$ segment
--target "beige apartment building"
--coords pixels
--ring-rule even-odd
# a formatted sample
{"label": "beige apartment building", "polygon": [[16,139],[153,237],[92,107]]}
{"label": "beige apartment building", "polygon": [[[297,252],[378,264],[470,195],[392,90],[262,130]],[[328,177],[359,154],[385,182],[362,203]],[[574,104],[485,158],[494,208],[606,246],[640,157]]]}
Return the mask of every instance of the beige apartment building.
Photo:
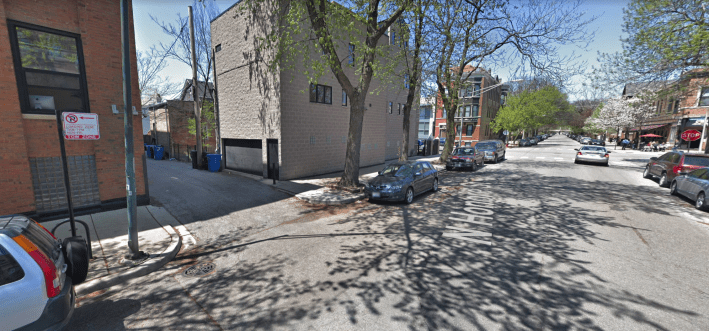
{"label": "beige apartment building", "polygon": [[[275,55],[270,51],[257,50],[257,37],[265,35],[264,30],[270,29],[265,18],[256,22],[241,14],[237,3],[214,19],[211,23],[212,45],[215,51],[216,88],[219,107],[219,123],[224,168],[285,180],[341,171],[344,166],[350,111],[350,101],[334,76],[328,71],[314,84],[310,84],[303,67],[275,72],[267,68],[266,62]],[[404,106],[408,92],[401,76],[401,84],[383,84],[375,78],[372,82],[369,94],[366,99],[361,150],[360,167],[376,165],[397,157],[401,147]],[[415,154],[419,115],[417,106],[410,115],[409,155]],[[338,42],[338,57],[348,59],[349,45],[344,42]],[[381,41],[385,46],[396,47],[398,41],[392,32]],[[344,65],[344,70],[353,83],[357,81],[354,74],[354,65]]]}

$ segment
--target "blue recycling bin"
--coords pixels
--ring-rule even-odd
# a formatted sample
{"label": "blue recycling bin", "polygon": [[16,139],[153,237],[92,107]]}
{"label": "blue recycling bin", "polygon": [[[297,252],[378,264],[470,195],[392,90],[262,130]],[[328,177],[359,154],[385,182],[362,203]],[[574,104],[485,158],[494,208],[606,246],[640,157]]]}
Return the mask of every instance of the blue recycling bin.
{"label": "blue recycling bin", "polygon": [[217,172],[220,170],[221,164],[221,154],[207,154],[208,166],[208,170],[211,172]]}
{"label": "blue recycling bin", "polygon": [[147,158],[153,158],[154,154],[154,149],[155,145],[146,145],[146,154]]}
{"label": "blue recycling bin", "polygon": [[154,159],[157,160],[161,160],[163,159],[164,151],[164,147],[162,146],[155,146],[154,149]]}

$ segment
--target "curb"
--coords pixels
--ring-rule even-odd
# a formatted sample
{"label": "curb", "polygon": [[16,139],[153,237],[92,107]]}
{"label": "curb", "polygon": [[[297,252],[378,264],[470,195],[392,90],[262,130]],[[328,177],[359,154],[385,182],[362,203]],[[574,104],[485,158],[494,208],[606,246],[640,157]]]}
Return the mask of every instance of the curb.
{"label": "curb", "polygon": [[357,201],[366,198],[366,194],[362,193],[345,198],[339,198],[331,199],[333,198],[328,198],[324,195],[320,195],[308,194],[307,193],[313,192],[318,190],[314,190],[312,191],[308,191],[300,194],[294,195],[299,199],[307,202],[313,204],[336,205],[340,205],[349,204]]}
{"label": "curb", "polygon": [[172,226],[167,225],[163,228],[171,235],[171,242],[167,249],[156,257],[138,266],[129,269],[125,272],[106,276],[76,286],[75,290],[78,297],[82,296],[123,283],[131,279],[143,276],[159,269],[173,259],[179,251],[182,244],[182,237],[176,232]]}

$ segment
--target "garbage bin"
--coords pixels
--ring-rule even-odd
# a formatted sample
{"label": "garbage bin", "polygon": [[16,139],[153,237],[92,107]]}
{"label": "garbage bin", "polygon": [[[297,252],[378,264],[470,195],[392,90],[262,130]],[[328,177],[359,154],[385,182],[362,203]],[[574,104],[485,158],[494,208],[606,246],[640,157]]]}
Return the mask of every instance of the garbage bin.
{"label": "garbage bin", "polygon": [[194,169],[198,169],[197,152],[196,150],[191,150],[190,153],[190,158],[192,162],[192,168]]}
{"label": "garbage bin", "polygon": [[156,160],[161,160],[163,159],[164,151],[164,147],[162,146],[155,146],[154,158]]}
{"label": "garbage bin", "polygon": [[211,172],[217,172],[220,170],[221,164],[221,154],[207,154],[208,164],[208,170]]}

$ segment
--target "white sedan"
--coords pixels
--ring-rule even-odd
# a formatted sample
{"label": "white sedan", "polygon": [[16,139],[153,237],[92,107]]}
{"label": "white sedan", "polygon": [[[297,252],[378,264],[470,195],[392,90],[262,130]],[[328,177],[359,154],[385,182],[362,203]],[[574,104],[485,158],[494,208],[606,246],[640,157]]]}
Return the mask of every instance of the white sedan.
{"label": "white sedan", "polygon": [[611,152],[604,147],[598,146],[583,146],[583,147],[576,149],[577,153],[575,159],[575,163],[581,163],[583,162],[604,164],[605,166],[609,166],[609,155]]}

